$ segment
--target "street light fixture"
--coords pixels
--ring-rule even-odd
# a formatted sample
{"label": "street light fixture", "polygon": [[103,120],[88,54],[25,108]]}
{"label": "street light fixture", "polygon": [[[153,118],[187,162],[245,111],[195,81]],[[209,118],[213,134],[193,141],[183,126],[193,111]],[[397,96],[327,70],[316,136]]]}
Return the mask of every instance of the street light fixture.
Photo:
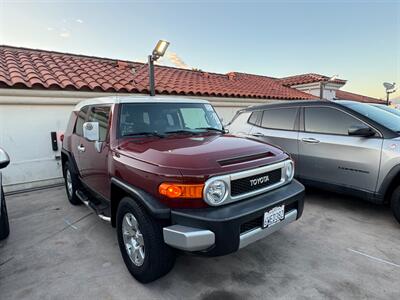
{"label": "street light fixture", "polygon": [[389,106],[389,96],[390,94],[395,92],[396,90],[395,85],[397,84],[393,83],[390,83],[387,82],[383,83],[383,84],[386,90],[387,97],[386,102],[387,100],[387,106]]}
{"label": "street light fixture", "polygon": [[169,42],[163,40],[159,40],[151,55],[148,56],[149,72],[149,84],[150,96],[155,96],[155,83],[154,66],[154,62],[164,55],[169,45]]}
{"label": "street light fixture", "polygon": [[156,57],[156,59],[160,57],[164,56],[165,53],[169,45],[169,42],[163,40],[159,40],[156,46],[153,51],[153,57]]}
{"label": "street light fixture", "polygon": [[320,85],[320,98],[322,101],[323,97],[323,94],[325,86],[328,82],[336,80],[338,77],[338,75],[335,75],[331,77],[325,82],[322,82],[321,80]]}

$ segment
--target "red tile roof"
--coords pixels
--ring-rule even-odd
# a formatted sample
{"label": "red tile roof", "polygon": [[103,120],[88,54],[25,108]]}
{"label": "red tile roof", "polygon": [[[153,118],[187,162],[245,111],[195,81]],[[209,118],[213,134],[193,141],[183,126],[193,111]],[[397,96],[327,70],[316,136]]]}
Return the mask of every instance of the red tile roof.
{"label": "red tile roof", "polygon": [[[312,83],[319,82],[325,82],[329,80],[329,77],[327,76],[322,75],[313,73],[307,73],[309,74],[304,74],[291,76],[278,79],[279,82],[283,85],[289,87],[296,85]],[[329,82],[340,84],[345,84],[347,80],[340,79],[336,79]]]}
{"label": "red tile roof", "polygon": [[[31,49],[6,46],[0,46],[0,88],[19,88],[113,92],[148,93],[148,69],[146,64],[129,61],[120,61],[111,59]],[[162,94],[251,98],[280,99],[317,99],[311,95],[282,85],[274,79],[269,77],[232,72],[227,74],[208,73],[199,71],[160,66],[155,66],[156,92]]]}
{"label": "red tile roof", "polygon": [[341,90],[337,90],[335,99],[338,100],[350,100],[359,102],[370,103],[385,103],[385,101],[379,99],[361,95]]}

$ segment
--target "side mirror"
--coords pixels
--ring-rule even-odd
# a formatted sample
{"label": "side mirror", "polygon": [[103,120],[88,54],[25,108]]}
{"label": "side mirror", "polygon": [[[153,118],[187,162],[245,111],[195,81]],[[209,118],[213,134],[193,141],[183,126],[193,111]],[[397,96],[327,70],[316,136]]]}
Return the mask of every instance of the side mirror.
{"label": "side mirror", "polygon": [[0,149],[0,169],[4,168],[8,166],[10,162],[10,159],[7,153],[8,152],[5,152],[1,147]]}
{"label": "side mirror", "polygon": [[369,137],[375,135],[375,132],[371,127],[363,125],[353,125],[355,126],[351,126],[348,130],[348,135],[350,136]]}
{"label": "side mirror", "polygon": [[99,123],[97,122],[85,122],[83,125],[83,137],[90,141],[99,141]]}

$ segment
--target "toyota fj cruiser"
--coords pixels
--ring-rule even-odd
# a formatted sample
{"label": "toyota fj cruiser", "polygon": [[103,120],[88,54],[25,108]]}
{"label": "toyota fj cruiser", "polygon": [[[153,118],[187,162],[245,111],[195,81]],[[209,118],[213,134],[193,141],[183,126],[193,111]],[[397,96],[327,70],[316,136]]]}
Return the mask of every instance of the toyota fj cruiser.
{"label": "toyota fj cruiser", "polygon": [[238,250],[266,236],[299,218],[303,210],[304,187],[293,178],[294,164],[288,155],[278,148],[247,138],[241,138],[228,134],[224,129],[214,109],[207,101],[181,98],[128,96],[101,98],[83,101],[75,107],[63,139],[62,160],[67,195],[70,202],[75,205],[83,203],[95,211],[100,218],[110,222],[117,230],[119,245],[124,262],[132,275],[141,282],[149,282],[166,274],[174,264],[176,249],[208,256],[224,255]]}

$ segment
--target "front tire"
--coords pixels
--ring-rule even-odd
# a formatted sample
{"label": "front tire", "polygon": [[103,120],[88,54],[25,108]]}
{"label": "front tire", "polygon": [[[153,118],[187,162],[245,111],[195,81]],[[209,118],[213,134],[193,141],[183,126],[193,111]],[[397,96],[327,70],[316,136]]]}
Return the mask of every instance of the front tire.
{"label": "front tire", "polygon": [[121,201],[119,205],[116,218],[117,224],[117,232],[119,245],[122,257],[129,271],[135,279],[142,283],[147,283],[155,280],[167,274],[173,267],[175,260],[175,253],[173,249],[164,243],[162,231],[162,225],[159,220],[154,219],[146,212],[144,208],[131,198],[125,196]]}
{"label": "front tire", "polygon": [[394,191],[392,195],[391,202],[391,208],[394,216],[396,220],[400,223],[400,186],[398,186]]}
{"label": "front tire", "polygon": [[2,203],[1,202],[0,227],[0,240],[7,238],[9,235],[9,223],[7,209],[4,194],[2,189],[2,193],[1,194],[2,196],[0,200]]}
{"label": "front tire", "polygon": [[79,205],[82,203],[80,199],[76,196],[76,193],[78,185],[78,180],[75,174],[70,166],[69,162],[66,162],[64,166],[64,177],[66,190],[68,199],[71,204],[75,205]]}

